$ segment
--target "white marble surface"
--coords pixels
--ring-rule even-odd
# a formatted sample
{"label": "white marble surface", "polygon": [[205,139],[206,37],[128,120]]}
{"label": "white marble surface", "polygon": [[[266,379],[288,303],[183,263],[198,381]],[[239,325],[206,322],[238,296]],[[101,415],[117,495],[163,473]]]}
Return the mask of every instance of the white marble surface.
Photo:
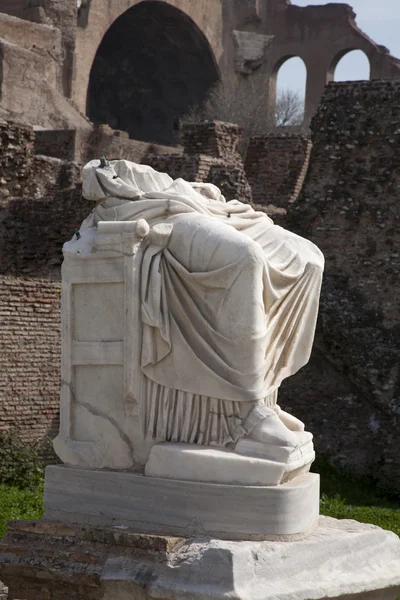
{"label": "white marble surface", "polygon": [[319,511],[319,475],[309,474],[296,477],[293,481],[277,486],[227,485],[165,479],[118,471],[98,471],[69,468],[64,466],[51,466],[46,469],[45,488],[45,518],[89,524],[130,526],[141,532],[156,534],[186,536],[196,533],[228,539],[275,539],[282,540],[303,538],[311,532],[317,523]]}
{"label": "white marble surface", "polygon": [[[272,456],[275,446],[271,450],[271,460],[261,454],[265,449],[265,445],[251,440],[239,440],[238,445],[243,442],[244,446],[241,455],[229,450],[190,444],[161,444],[153,446],[145,470],[146,476],[179,480],[254,486],[276,486],[288,478],[290,473],[298,472],[298,470],[310,465],[315,458],[312,442],[305,443],[306,449],[302,455],[300,448],[296,449],[293,457],[282,454],[279,458]],[[251,455],[258,451],[259,455]]]}
{"label": "white marble surface", "polygon": [[400,540],[395,534],[376,527],[348,520],[343,521],[321,516],[319,527],[306,540],[286,543],[266,542],[233,542],[211,539],[191,539],[186,541],[166,564],[145,565],[139,561],[130,561],[122,557],[108,560],[103,573],[103,580],[106,592],[102,600],[127,600],[133,597],[175,600],[221,600],[228,598],[234,600],[394,600],[400,595]]}
{"label": "white marble surface", "polygon": [[[202,446],[233,447],[241,438],[287,450],[292,473],[313,459],[311,447],[304,457],[293,428],[304,426],[284,413],[276,412],[276,392],[281,382],[307,362],[313,341],[324,257],[312,243],[274,225],[268,217],[237,201],[226,202],[219,189],[210,184],[192,184],[157,172],[146,166],[120,160],[104,165],[92,160],[83,170],[83,196],[98,203],[90,216],[85,220],[77,236],[63,246],[65,258],[62,271],[62,381],[60,433],[53,446],[64,463],[86,468],[139,469],[145,466],[152,446],[160,442],[195,443]],[[263,481],[257,472],[247,481]],[[260,450],[254,469],[261,458],[270,458]],[[240,448],[240,454],[251,454],[246,445]]]}

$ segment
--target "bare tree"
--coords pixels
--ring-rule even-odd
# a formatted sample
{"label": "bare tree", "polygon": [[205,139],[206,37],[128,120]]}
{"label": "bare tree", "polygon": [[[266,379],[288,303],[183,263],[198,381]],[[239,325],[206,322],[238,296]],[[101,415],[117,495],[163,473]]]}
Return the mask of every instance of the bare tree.
{"label": "bare tree", "polygon": [[194,107],[181,121],[186,122],[198,122],[204,120],[217,120],[234,123],[243,128],[245,137],[250,137],[263,132],[267,118],[267,97],[266,90],[260,89],[252,78],[245,78],[241,76],[234,76],[230,78],[219,82],[212,87],[203,103]]}
{"label": "bare tree", "polygon": [[268,115],[268,104],[267,87],[261,83],[259,79],[237,75],[219,82],[211,89],[204,102],[200,105],[194,106],[190,112],[181,119],[181,123],[190,122],[198,122],[206,120],[218,120],[238,124],[243,130],[243,141],[241,145],[241,151],[245,151],[249,139],[255,135],[269,133],[281,127],[288,126],[296,127],[301,125],[303,121],[304,104],[297,92],[286,90],[277,96],[275,115]]}
{"label": "bare tree", "polygon": [[302,126],[304,119],[304,102],[301,98],[299,93],[295,91],[286,89],[281,92],[277,97],[275,111],[275,123],[276,127],[297,126]]}

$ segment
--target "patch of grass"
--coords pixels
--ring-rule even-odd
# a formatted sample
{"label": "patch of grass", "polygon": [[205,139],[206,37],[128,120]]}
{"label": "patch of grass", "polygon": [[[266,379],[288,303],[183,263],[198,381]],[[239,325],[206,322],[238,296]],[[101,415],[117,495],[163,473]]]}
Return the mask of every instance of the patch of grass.
{"label": "patch of grass", "polygon": [[319,458],[313,465],[313,471],[320,473],[321,481],[321,514],[341,519],[353,519],[361,522],[373,524],[385,529],[390,530],[400,536],[400,499],[386,494],[377,488],[375,484],[366,478],[357,478],[348,473],[336,469],[327,463],[323,458]]}
{"label": "patch of grass", "polygon": [[6,522],[12,520],[26,520],[39,519],[42,517],[44,509],[43,502],[43,480],[37,482],[35,489],[22,489],[4,484],[0,484],[0,541],[6,532]]}

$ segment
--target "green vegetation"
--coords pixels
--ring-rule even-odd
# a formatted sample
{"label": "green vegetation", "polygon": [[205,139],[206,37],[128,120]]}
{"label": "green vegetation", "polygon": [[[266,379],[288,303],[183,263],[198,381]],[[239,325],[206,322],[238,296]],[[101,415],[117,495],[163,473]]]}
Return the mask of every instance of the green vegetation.
{"label": "green vegetation", "polygon": [[19,519],[34,519],[41,518],[43,511],[43,467],[38,444],[24,442],[20,437],[17,428],[0,434],[0,540],[4,535],[7,521]]}
{"label": "green vegetation", "polygon": [[378,489],[374,483],[365,478],[356,478],[349,474],[331,467],[325,460],[319,459],[314,463],[312,471],[320,473],[321,479],[321,514],[341,519],[353,519],[361,522],[373,524],[396,533],[400,537],[400,498],[391,497]]}
{"label": "green vegetation", "polygon": [[36,489],[20,489],[16,487],[0,484],[0,541],[6,532],[6,523],[11,520],[29,520],[42,518],[43,512],[43,481],[37,483]]}
{"label": "green vegetation", "polygon": [[38,443],[28,442],[21,440],[18,429],[15,428],[8,431],[0,433],[0,484],[4,484],[22,489],[29,488],[35,489],[43,477],[43,467],[40,455],[40,448]]}

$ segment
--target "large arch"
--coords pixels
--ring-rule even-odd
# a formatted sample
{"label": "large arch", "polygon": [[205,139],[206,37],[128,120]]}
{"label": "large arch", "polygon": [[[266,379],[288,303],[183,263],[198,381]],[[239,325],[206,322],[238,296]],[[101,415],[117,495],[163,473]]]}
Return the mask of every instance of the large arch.
{"label": "large arch", "polygon": [[[76,39],[76,62],[74,71],[72,99],[82,113],[86,112],[88,91],[90,74],[96,54],[106,34],[116,21],[132,8],[149,2],[154,4],[154,0],[84,0],[84,9],[78,18],[78,23]],[[203,41],[215,64],[220,62],[224,52],[223,32],[224,28],[223,17],[223,0],[199,0],[195,2],[191,0],[160,0],[161,3],[169,7],[178,9],[181,15],[186,18],[186,23],[192,27]],[[160,47],[160,52],[164,50]]]}
{"label": "large arch", "polygon": [[107,31],[96,53],[91,70],[88,88],[86,113],[93,122],[108,123],[112,128],[125,130],[135,139],[167,144],[176,141],[178,135],[177,124],[179,118],[189,110],[191,106],[203,100],[210,87],[218,80],[219,72],[213,53],[205,37],[193,21],[182,11],[161,0],[146,0],[135,5],[122,14]]}

